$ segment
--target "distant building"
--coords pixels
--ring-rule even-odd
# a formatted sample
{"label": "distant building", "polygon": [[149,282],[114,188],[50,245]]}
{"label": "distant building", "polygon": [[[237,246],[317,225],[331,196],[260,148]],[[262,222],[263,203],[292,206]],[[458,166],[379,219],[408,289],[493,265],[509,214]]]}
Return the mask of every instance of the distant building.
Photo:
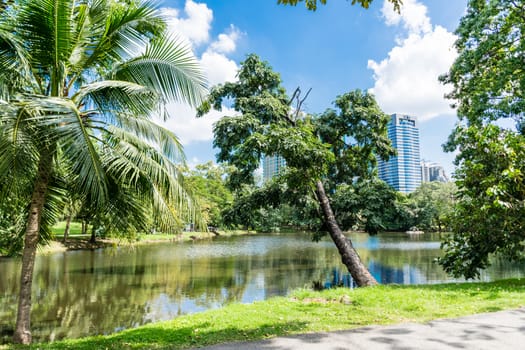
{"label": "distant building", "polygon": [[435,181],[440,182],[448,182],[449,180],[446,174],[444,168],[440,164],[422,161],[421,166],[422,182],[431,182]]}
{"label": "distant building", "polygon": [[417,118],[407,115],[393,114],[387,126],[388,132],[388,137],[391,141],[393,146],[397,151],[397,156],[392,157],[387,161],[378,160],[378,173],[380,178],[398,191],[405,193],[409,193],[415,190],[421,183],[422,177],[420,161],[420,139]]}
{"label": "distant building", "polygon": [[263,181],[266,181],[279,174],[286,165],[284,158],[280,156],[264,156],[263,161]]}

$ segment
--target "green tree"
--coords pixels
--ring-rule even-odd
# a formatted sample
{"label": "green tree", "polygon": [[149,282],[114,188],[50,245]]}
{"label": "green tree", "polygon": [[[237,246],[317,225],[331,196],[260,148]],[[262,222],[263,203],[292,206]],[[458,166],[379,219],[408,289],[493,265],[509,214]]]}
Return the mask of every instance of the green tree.
{"label": "green tree", "polygon": [[462,275],[469,279],[479,276],[479,270],[490,266],[490,256],[496,255],[512,261],[524,261],[525,234],[523,229],[525,225],[525,184],[524,180],[525,168],[525,143],[522,135],[510,130],[503,130],[494,124],[482,127],[467,127],[456,130],[455,140],[461,145],[462,150],[457,159],[460,163],[455,175],[458,188],[458,202],[452,220],[453,235],[447,237],[443,242],[444,254],[440,261],[446,271],[456,276]]}
{"label": "green tree", "polygon": [[449,228],[449,220],[454,210],[455,197],[457,189],[455,183],[451,182],[444,183],[438,182],[427,182],[418,187],[416,190],[409,195],[410,201],[413,203],[416,217],[413,225],[425,231],[437,231],[442,232]]}
{"label": "green tree", "polygon": [[334,162],[330,163],[327,175],[330,193],[334,191],[338,184],[352,184],[357,180],[363,180],[376,178],[377,158],[387,159],[395,153],[387,136],[387,123],[391,118],[381,111],[373,95],[367,93],[360,90],[355,90],[337,97],[334,103],[336,109],[328,109],[320,115],[313,118],[317,134],[323,142],[329,145],[331,151],[335,156]]}
{"label": "green tree", "polygon": [[176,164],[182,157],[181,148],[174,134],[154,123],[151,118],[155,115],[167,118],[164,101],[176,100],[198,105],[204,90],[204,80],[190,51],[164,33],[165,23],[152,2],[135,0],[55,1],[43,0],[19,1],[0,13],[0,171],[3,181],[0,193],[8,198],[13,193],[25,193],[30,200],[25,228],[19,301],[14,341],[24,343],[31,343],[30,320],[32,275],[38,241],[49,229],[54,217],[61,214],[63,205],[57,202],[65,195],[61,174],[65,173],[75,192],[94,207],[103,208],[110,203],[115,188],[132,190],[132,195],[148,201],[168,226],[190,203],[183,186]]}
{"label": "green tree", "polygon": [[[278,4],[290,5],[295,6],[300,2],[304,2],[307,9],[315,11],[317,7],[318,2],[324,5],[328,1],[324,0],[278,0]],[[356,3],[360,4],[364,8],[368,8],[373,1],[374,0],[352,0],[352,5],[356,4]],[[397,11],[399,11],[402,4],[402,0],[387,0],[392,3]]]}
{"label": "green tree", "polygon": [[226,178],[229,170],[223,165],[215,165],[211,161],[204,164],[197,165],[195,169],[186,171],[185,181],[195,197],[199,202],[199,206],[201,209],[203,218],[207,224],[217,227],[223,227],[223,223],[221,211],[232,204],[233,199],[233,195],[226,185]]}
{"label": "green tree", "polygon": [[389,228],[389,223],[393,220],[397,213],[395,204],[396,198],[396,191],[383,181],[375,177],[370,179],[363,179],[353,184],[343,184],[338,186],[333,197],[333,204],[336,215],[343,229],[362,228],[369,234],[376,234]]}
{"label": "green tree", "polygon": [[[525,76],[523,61],[525,54],[525,40],[522,35],[525,30],[525,0],[497,0],[485,1],[471,0],[456,32],[458,39],[455,45],[459,54],[449,72],[441,77],[442,82],[452,85],[452,91],[448,97],[452,99],[461,121],[450,136],[446,147],[448,151],[460,150],[456,160],[457,169],[458,203],[452,225],[454,233],[443,242],[444,256],[440,261],[447,272],[471,278],[478,276],[480,268],[488,267],[492,254],[503,256],[511,260],[522,260],[525,237],[523,233],[525,218],[523,211],[525,196],[523,181],[524,168],[523,153],[525,146],[524,110]],[[503,119],[515,121],[516,129],[501,127]]]}
{"label": "green tree", "polygon": [[[338,165],[333,149],[340,149],[351,155],[351,147],[365,147],[357,142],[350,142],[352,127],[344,123],[368,114],[371,120],[385,120],[385,129],[387,117],[380,110],[371,95],[357,91],[340,97],[336,103],[342,112],[334,114],[342,120],[343,130],[338,135],[344,139],[348,134],[349,140],[339,147],[323,142],[316,132],[316,124],[309,118],[300,118],[300,106],[302,102],[297,89],[291,99],[286,95],[279,76],[266,62],[262,62],[256,55],[249,55],[241,65],[238,75],[240,81],[216,86],[211,90],[209,98],[199,109],[200,117],[212,108],[220,110],[225,100],[230,100],[238,115],[224,117],[214,126],[214,145],[219,148],[218,161],[231,163],[236,169],[230,174],[230,185],[236,190],[246,183],[253,183],[253,173],[258,167],[262,155],[280,155],[286,160],[287,170],[281,177],[282,182],[276,185],[285,185],[290,197],[302,197],[314,192],[327,229],[338,249],[346,266],[357,284],[361,286],[372,285],[377,283],[362,263],[350,240],[344,236],[335,219],[323,182],[330,169]],[[262,196],[263,200],[273,203],[279,200],[279,190]],[[374,144],[376,138],[366,140],[366,144]],[[291,105],[294,101],[298,102],[293,113]]]}

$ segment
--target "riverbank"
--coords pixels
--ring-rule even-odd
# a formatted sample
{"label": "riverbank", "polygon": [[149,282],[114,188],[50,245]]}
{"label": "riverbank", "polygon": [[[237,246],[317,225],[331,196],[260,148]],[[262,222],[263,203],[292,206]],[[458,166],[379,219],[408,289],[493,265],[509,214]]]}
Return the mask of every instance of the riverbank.
{"label": "riverbank", "polygon": [[90,242],[90,235],[84,235],[80,234],[81,230],[80,223],[71,223],[71,232],[65,243],[63,240],[63,235],[65,224],[64,222],[60,222],[52,228],[55,237],[48,245],[42,246],[38,249],[38,254],[49,254],[73,250],[86,250],[110,247],[123,246],[130,246],[166,242],[188,242],[205,239],[211,239],[215,237],[228,237],[235,236],[257,234],[253,231],[235,230],[221,230],[215,233],[209,232],[197,232],[191,231],[178,234],[165,234],[161,233],[147,234],[141,234],[132,238],[97,238],[95,243]]}
{"label": "riverbank", "polygon": [[[388,285],[350,290],[341,288],[317,292],[309,290],[297,290],[287,297],[279,297],[250,304],[230,304],[220,309],[189,315],[182,316],[170,321],[155,323],[109,335],[74,339],[51,343],[34,344],[33,349],[184,349],[228,342],[256,340],[294,334],[343,330],[372,325],[385,325],[411,322],[420,323],[437,319],[457,317],[480,313],[525,307],[525,279],[515,279],[487,283],[468,283],[412,286]],[[1,349],[24,349],[29,348],[10,345],[4,345]]]}

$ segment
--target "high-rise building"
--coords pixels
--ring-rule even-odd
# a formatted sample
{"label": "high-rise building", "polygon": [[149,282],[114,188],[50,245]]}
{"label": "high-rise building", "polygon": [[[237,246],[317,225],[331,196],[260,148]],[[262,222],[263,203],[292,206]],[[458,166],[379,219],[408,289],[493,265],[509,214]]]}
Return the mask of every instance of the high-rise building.
{"label": "high-rise building", "polygon": [[387,161],[378,160],[378,172],[381,179],[398,191],[405,193],[409,193],[415,190],[421,183],[420,149],[418,124],[416,118],[408,115],[393,114],[388,124],[388,136],[397,152],[397,156],[392,157]]}
{"label": "high-rise building", "polygon": [[266,181],[270,179],[274,176],[279,174],[282,169],[282,168],[286,166],[286,163],[283,157],[274,155],[275,156],[264,156],[263,159],[263,180]]}
{"label": "high-rise building", "polygon": [[430,182],[434,181],[441,182],[448,182],[449,180],[446,174],[444,168],[440,164],[422,161],[421,166],[422,182]]}

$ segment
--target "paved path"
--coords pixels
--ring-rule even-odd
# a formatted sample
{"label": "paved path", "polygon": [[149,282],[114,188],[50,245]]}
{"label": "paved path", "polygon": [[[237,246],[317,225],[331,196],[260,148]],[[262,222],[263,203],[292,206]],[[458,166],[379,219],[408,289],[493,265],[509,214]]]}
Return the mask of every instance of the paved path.
{"label": "paved path", "polygon": [[256,349],[267,350],[281,349],[286,350],[338,350],[349,349],[353,350],[364,349],[380,350],[384,349],[429,350],[453,349],[500,350],[509,349],[516,350],[525,349],[525,307],[521,309],[482,314],[454,319],[437,320],[424,324],[403,324],[391,326],[374,326],[345,331],[325,333],[316,333],[285,337],[281,337],[257,342],[246,342],[225,344],[202,348],[206,350],[224,350],[228,349],[243,350],[252,350]]}

